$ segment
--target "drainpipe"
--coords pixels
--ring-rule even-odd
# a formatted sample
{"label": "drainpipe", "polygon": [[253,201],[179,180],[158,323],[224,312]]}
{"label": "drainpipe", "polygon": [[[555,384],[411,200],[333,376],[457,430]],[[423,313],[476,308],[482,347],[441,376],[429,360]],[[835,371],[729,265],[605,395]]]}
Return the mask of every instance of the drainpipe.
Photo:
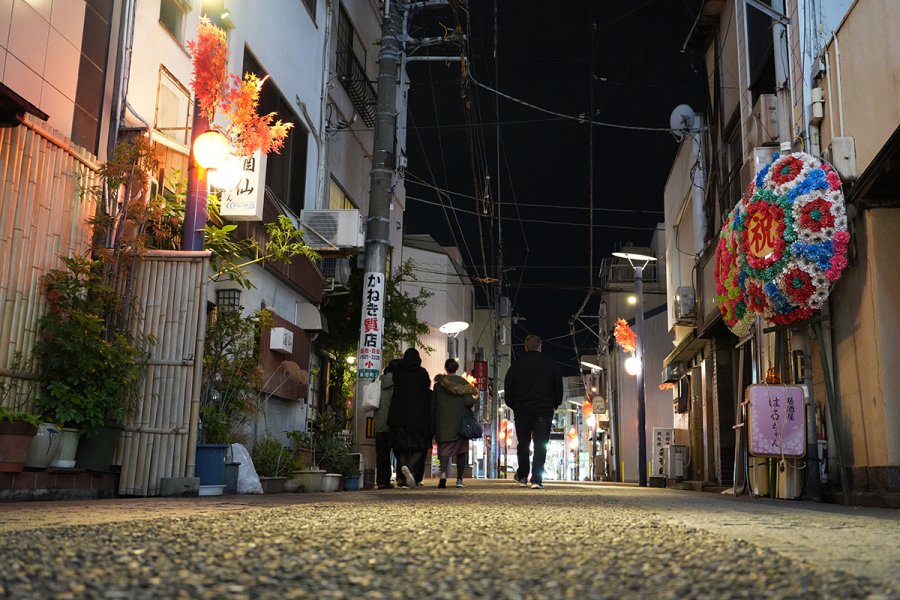
{"label": "drainpipe", "polygon": [[334,9],[332,0],[326,0],[326,6],[324,40],[322,63],[323,82],[322,83],[319,125],[319,132],[317,138],[317,143],[319,147],[317,186],[314,208],[325,208],[328,171],[328,139],[326,131],[328,92],[330,85],[330,74],[329,65],[331,32]]}
{"label": "drainpipe", "polygon": [[692,212],[694,231],[694,248],[696,257],[702,253],[706,239],[706,220],[704,214],[704,171],[701,136],[702,132],[702,119],[699,115],[694,117],[690,133],[692,140],[692,155],[691,159],[692,169],[692,182],[693,208]]}
{"label": "drainpipe", "polygon": [[[789,115],[791,111],[790,99],[789,70],[789,49],[787,43],[787,30],[783,20],[779,19],[773,19],[772,26],[773,44],[776,80],[776,94],[778,102],[777,120],[781,152],[792,152],[792,135]],[[785,11],[785,0],[773,0],[772,9],[783,15]]]}
{"label": "drainpipe", "polygon": [[842,89],[841,66],[841,55],[837,31],[834,35],[836,62],[837,92],[840,132],[840,136],[844,136],[844,119],[843,100]]}

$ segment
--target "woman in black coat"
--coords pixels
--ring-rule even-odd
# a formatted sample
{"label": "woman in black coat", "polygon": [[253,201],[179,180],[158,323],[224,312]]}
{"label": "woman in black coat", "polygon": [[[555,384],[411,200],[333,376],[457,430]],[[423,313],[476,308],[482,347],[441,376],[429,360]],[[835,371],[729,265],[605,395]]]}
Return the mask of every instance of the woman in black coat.
{"label": "woman in black coat", "polygon": [[406,350],[402,359],[395,363],[393,375],[394,390],[388,416],[391,444],[396,456],[398,469],[397,482],[400,487],[416,487],[416,480],[413,473],[431,444],[431,416],[430,401],[431,395],[429,374],[421,365],[421,359],[417,349],[411,348]]}

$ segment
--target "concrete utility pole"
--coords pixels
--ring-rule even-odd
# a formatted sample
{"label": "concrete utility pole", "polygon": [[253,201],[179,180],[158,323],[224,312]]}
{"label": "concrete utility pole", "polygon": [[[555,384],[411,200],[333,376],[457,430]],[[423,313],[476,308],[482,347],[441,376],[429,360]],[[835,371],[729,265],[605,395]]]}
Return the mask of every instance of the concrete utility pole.
{"label": "concrete utility pole", "polygon": [[370,173],[370,191],[365,243],[366,253],[358,360],[358,380],[357,399],[365,384],[377,378],[382,369],[382,341],[384,318],[386,263],[389,239],[389,217],[392,181],[395,170],[395,143],[397,112],[396,104],[399,66],[401,56],[400,17],[397,2],[387,2],[385,9],[378,60],[379,68],[372,165]]}

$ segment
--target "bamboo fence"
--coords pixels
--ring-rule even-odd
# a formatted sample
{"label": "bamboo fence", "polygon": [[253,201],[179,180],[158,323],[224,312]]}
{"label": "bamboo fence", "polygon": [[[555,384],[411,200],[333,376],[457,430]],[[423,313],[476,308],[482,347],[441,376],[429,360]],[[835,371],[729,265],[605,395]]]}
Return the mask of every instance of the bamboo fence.
{"label": "bamboo fence", "polygon": [[128,421],[118,450],[116,463],[121,465],[119,493],[125,495],[157,495],[161,478],[193,476],[202,366],[202,350],[204,342],[206,289],[208,278],[208,252],[152,251],[139,263],[135,294],[141,304],[141,315],[135,324],[136,331],[156,338],[142,383],[143,390],[133,416]]}
{"label": "bamboo fence", "polygon": [[[83,256],[89,252],[91,231],[85,221],[93,214],[94,205],[84,192],[99,184],[98,166],[95,157],[43,123],[27,115],[21,126],[0,129],[0,383],[14,385],[21,397],[33,398],[37,392],[37,371],[30,359],[38,328],[38,320],[47,308],[40,281],[43,274],[61,266],[60,256]],[[136,331],[156,339],[142,384],[142,394],[120,441],[114,464],[121,464],[120,495],[153,495],[159,492],[159,478],[193,476],[199,414],[199,394],[205,326],[205,306],[209,252],[153,252],[140,262],[135,296],[141,307],[133,325]],[[27,370],[12,372],[16,353],[20,353]],[[16,398],[0,396],[10,406]]]}
{"label": "bamboo fence", "polygon": [[[27,396],[33,398],[36,375],[30,359],[36,336],[38,320],[47,307],[39,279],[47,271],[61,266],[60,256],[84,255],[89,249],[90,231],[85,222],[93,211],[93,205],[81,192],[98,183],[97,166],[95,157],[40,121],[28,115],[21,126],[0,129],[0,381],[15,386]],[[21,354],[26,371],[13,374],[11,370],[17,353]],[[6,397],[5,401],[11,405],[14,398]]]}

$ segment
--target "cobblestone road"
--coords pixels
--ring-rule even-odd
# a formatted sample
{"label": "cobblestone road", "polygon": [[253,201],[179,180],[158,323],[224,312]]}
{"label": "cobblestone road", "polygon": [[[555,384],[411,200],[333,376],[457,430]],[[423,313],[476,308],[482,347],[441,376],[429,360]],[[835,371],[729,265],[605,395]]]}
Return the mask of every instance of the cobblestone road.
{"label": "cobblestone road", "polygon": [[397,490],[347,493],[187,499],[149,499],[0,505],[0,598],[406,598],[900,598],[900,512],[849,508],[793,502],[726,498],[713,494],[603,485],[553,485],[540,492],[517,488],[510,483],[475,481],[468,488]]}

